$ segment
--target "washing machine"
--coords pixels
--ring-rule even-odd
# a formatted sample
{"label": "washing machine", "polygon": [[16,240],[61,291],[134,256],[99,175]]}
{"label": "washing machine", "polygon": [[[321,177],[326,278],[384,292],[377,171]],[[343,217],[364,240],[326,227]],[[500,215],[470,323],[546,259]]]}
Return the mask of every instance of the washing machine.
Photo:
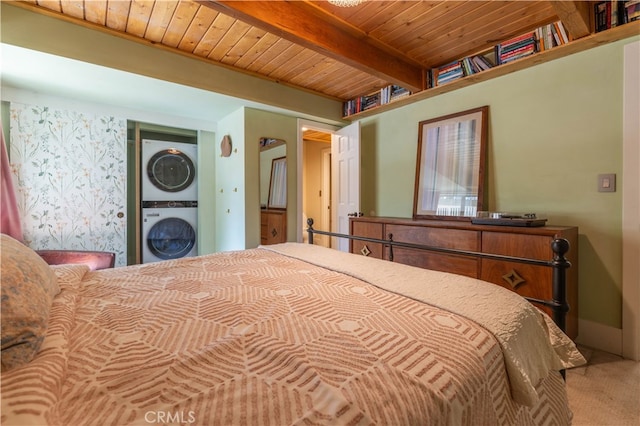
{"label": "washing machine", "polygon": [[146,202],[142,203],[142,263],[146,263],[195,256],[197,255],[197,201],[183,202]]}
{"label": "washing machine", "polygon": [[141,193],[143,201],[197,201],[197,178],[196,174],[197,154],[197,144],[181,143],[144,139],[142,143],[141,153],[142,163],[142,184]]}

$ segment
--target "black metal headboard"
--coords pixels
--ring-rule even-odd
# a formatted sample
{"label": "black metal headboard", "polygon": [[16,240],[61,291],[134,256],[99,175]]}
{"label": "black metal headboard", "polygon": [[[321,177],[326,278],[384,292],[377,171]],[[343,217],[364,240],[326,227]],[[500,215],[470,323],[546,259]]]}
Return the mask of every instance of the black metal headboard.
{"label": "black metal headboard", "polygon": [[553,259],[546,261],[542,260],[508,256],[445,248],[394,241],[392,233],[388,235],[388,239],[379,239],[315,230],[313,226],[314,220],[310,218],[307,221],[308,243],[313,244],[314,234],[382,244],[389,247],[389,261],[393,261],[393,247],[399,247],[477,257],[536,265],[552,268],[552,300],[545,300],[527,297],[525,299],[550,308],[552,312],[552,317],[554,321],[562,331],[566,333],[566,315],[569,311],[570,307],[567,300],[566,282],[566,271],[571,265],[564,255],[569,251],[570,245],[567,239],[554,239],[550,245],[553,252]]}

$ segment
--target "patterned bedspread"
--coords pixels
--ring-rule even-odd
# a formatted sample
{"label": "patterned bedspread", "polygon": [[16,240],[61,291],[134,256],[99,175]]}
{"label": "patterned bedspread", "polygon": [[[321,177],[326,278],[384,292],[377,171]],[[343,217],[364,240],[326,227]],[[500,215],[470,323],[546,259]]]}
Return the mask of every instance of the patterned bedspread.
{"label": "patterned bedspread", "polygon": [[388,425],[533,424],[568,424],[571,417],[562,380],[556,371],[535,384],[539,400],[530,408],[513,401],[501,345],[486,328],[459,314],[381,289],[357,278],[261,248],[94,272],[81,265],[55,267],[62,291],[54,300],[47,337],[38,355],[30,363],[2,374],[2,424],[105,425],[195,424],[199,425],[372,424]]}

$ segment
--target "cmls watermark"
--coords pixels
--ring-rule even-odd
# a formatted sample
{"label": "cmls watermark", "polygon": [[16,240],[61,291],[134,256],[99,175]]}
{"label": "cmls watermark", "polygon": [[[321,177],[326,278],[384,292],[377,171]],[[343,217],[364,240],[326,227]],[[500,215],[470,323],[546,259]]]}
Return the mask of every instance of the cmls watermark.
{"label": "cmls watermark", "polygon": [[159,411],[149,411],[145,413],[144,419],[147,423],[156,424],[193,424],[196,420],[195,412],[191,411],[186,412],[180,411],[175,412]]}

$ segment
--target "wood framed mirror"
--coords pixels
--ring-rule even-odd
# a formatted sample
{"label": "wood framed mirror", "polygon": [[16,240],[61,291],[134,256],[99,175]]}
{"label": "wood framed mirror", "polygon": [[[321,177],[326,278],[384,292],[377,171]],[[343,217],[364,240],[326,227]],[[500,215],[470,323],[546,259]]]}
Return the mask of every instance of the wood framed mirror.
{"label": "wood framed mirror", "polygon": [[467,219],[476,216],[477,212],[483,210],[485,205],[485,177],[488,125],[488,106],[481,107],[420,122],[419,129],[413,215],[414,219],[453,218]]}
{"label": "wood framed mirror", "polygon": [[269,186],[268,209],[286,209],[287,205],[287,169],[286,156],[272,159],[270,184]]}

